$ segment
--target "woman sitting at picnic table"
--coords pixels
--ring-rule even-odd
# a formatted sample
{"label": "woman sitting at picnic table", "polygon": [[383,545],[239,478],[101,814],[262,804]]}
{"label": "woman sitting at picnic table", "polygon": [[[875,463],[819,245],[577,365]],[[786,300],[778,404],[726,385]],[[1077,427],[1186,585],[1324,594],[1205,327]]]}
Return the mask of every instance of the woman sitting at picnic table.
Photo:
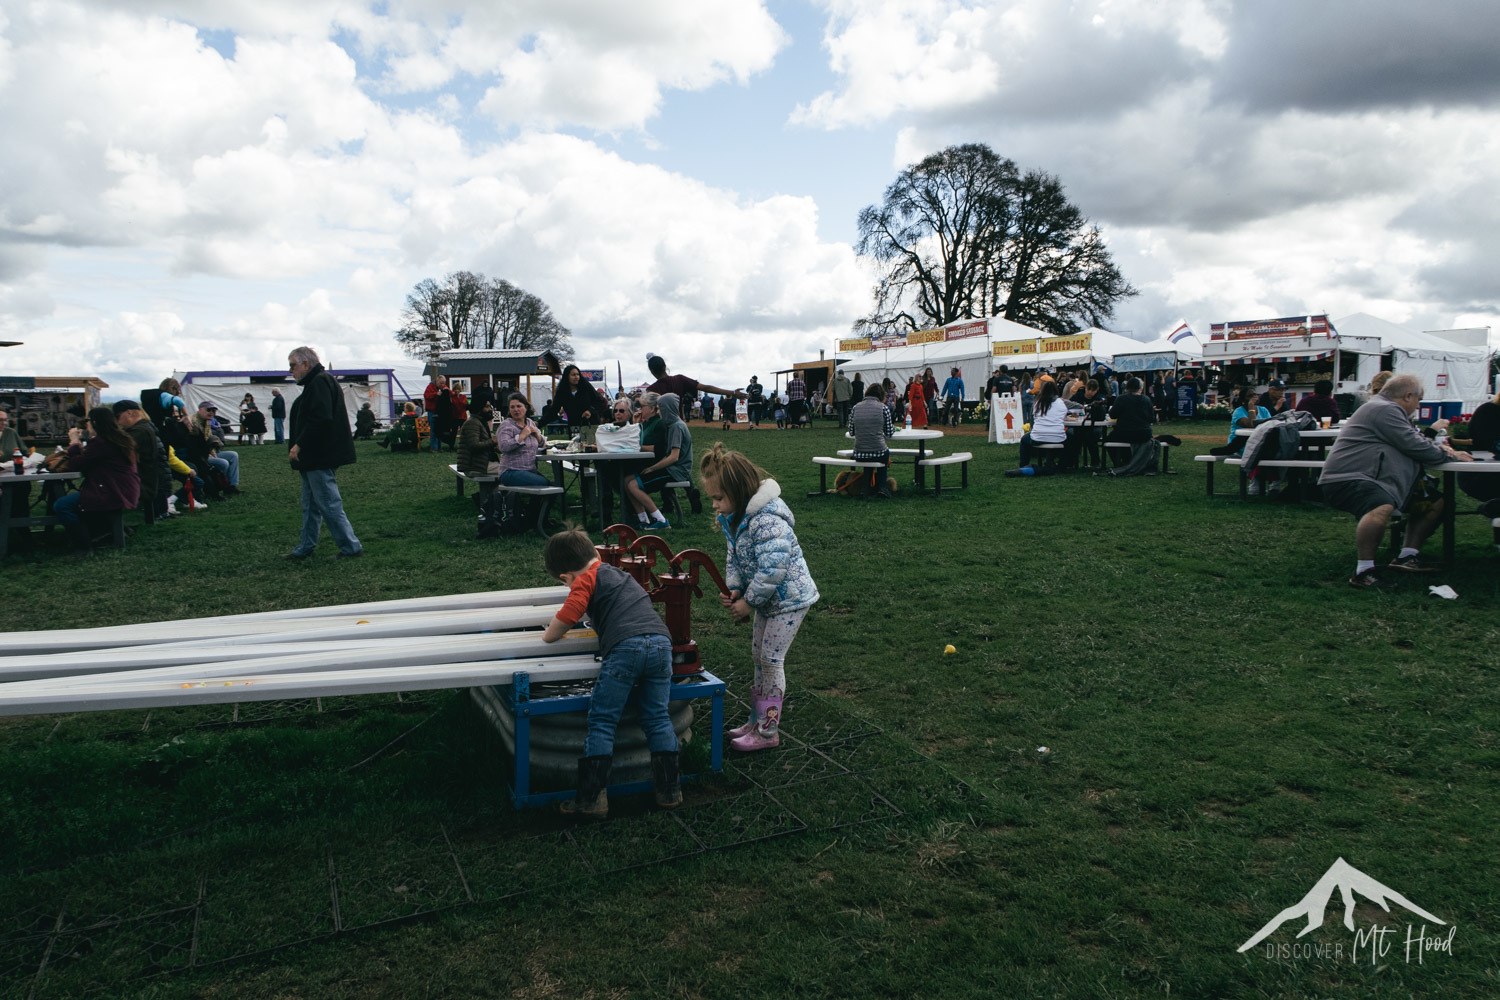
{"label": "woman sitting at picnic table", "polygon": [[1077,449],[1069,443],[1065,420],[1070,405],[1060,398],[1060,391],[1056,381],[1049,380],[1042,383],[1033,409],[1033,420],[1030,430],[1021,438],[1019,467],[1024,468],[1033,464],[1036,446],[1042,444],[1063,444],[1063,467],[1071,466]]}
{"label": "woman sitting at picnic table", "polygon": [[77,491],[65,495],[54,502],[53,509],[76,552],[87,552],[91,543],[90,532],[81,519],[83,514],[136,509],[139,503],[140,487],[135,441],[119,427],[114,412],[110,407],[95,407],[89,411],[85,426],[93,433],[86,445],[82,442],[83,427],[68,428],[68,469],[83,473],[83,483]]}
{"label": "woman sitting at picnic table", "polygon": [[611,404],[612,421],[600,424],[596,432],[596,442],[600,452],[615,453],[641,450],[641,439],[640,426],[634,422],[635,409],[628,397],[620,397]]}
{"label": "woman sitting at picnic table", "polygon": [[552,485],[550,480],[538,473],[535,468],[538,453],[545,445],[545,439],[541,430],[531,416],[532,410],[526,395],[514,391],[507,399],[508,419],[501,421],[495,440],[499,455],[499,483],[506,486],[529,487],[544,487]]}
{"label": "woman sitting at picnic table", "polygon": [[928,414],[923,379],[919,377],[911,380],[907,386],[906,395],[907,403],[913,429],[925,429],[928,424]]}
{"label": "woman sitting at picnic table", "polygon": [[[1231,416],[1228,442],[1222,452],[1232,455],[1240,455],[1249,437],[1237,435],[1239,429],[1253,429],[1258,422],[1271,419],[1270,409],[1258,404],[1258,395],[1253,385],[1243,385],[1236,396],[1236,407]],[[1261,495],[1266,483],[1277,481],[1278,473],[1274,470],[1255,468],[1248,474],[1249,482],[1247,490],[1249,495]]]}
{"label": "woman sitting at picnic table", "polygon": [[850,457],[859,462],[881,462],[883,467],[858,470],[863,473],[865,492],[884,498],[890,498],[888,475],[890,456],[888,442],[895,430],[891,412],[883,401],[884,391],[880,384],[872,382],[866,391],[864,399],[855,404],[850,413],[848,428],[855,440]]}

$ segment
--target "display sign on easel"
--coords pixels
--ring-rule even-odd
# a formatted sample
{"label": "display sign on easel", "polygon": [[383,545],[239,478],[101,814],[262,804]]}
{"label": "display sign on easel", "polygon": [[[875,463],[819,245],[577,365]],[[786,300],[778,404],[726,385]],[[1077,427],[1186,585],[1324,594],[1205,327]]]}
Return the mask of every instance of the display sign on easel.
{"label": "display sign on easel", "polygon": [[988,439],[990,443],[1005,444],[1018,444],[1024,432],[1020,394],[1008,394],[1004,395],[992,394],[990,398],[990,417]]}

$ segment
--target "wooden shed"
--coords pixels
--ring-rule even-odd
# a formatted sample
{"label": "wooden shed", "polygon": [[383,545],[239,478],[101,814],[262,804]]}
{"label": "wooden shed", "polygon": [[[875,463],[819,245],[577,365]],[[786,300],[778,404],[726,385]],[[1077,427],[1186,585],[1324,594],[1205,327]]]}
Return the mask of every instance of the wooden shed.
{"label": "wooden shed", "polygon": [[[564,365],[552,351],[453,349],[440,352],[434,367],[451,381],[461,379],[460,385],[469,395],[477,385],[488,384],[494,389],[497,397],[503,399],[506,392],[517,391],[524,393],[536,409],[551,398]],[[534,394],[534,388],[540,390],[544,384],[547,392]],[[545,380],[534,387],[532,379]]]}

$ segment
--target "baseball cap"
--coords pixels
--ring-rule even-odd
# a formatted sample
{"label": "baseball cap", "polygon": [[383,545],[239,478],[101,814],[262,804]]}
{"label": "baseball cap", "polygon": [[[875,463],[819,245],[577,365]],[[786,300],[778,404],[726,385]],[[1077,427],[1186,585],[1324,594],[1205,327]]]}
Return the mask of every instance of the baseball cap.
{"label": "baseball cap", "polygon": [[1268,384],[1268,389],[1284,389],[1288,387],[1283,380],[1277,379],[1272,379]]}
{"label": "baseball cap", "polygon": [[133,410],[141,410],[142,408],[135,400],[123,399],[112,403],[112,410],[117,417],[125,412]]}
{"label": "baseball cap", "polygon": [[211,402],[206,401],[201,403],[200,402],[198,409],[216,412],[217,408],[216,405]]}

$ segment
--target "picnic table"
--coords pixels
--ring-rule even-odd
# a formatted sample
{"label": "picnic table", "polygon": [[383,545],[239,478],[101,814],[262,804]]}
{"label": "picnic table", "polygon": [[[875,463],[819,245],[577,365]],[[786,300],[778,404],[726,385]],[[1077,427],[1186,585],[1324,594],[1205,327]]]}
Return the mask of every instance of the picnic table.
{"label": "picnic table", "polygon": [[943,431],[931,428],[917,429],[899,429],[891,436],[890,441],[915,441],[917,446],[914,464],[914,476],[918,489],[925,489],[925,467],[924,462],[927,458],[926,441],[941,439],[945,436]]}
{"label": "picnic table", "polygon": [[1443,563],[1451,566],[1454,560],[1456,510],[1458,494],[1456,479],[1457,473],[1500,474],[1500,461],[1496,461],[1490,453],[1476,452],[1476,456],[1486,456],[1486,458],[1468,462],[1453,461],[1428,467],[1428,471],[1443,473],[1443,489],[1446,499],[1442,523],[1443,537]]}
{"label": "picnic table", "polygon": [[[53,472],[16,475],[13,471],[0,472],[0,559],[8,555],[9,535],[12,528],[50,527],[60,523],[57,517],[51,511],[52,503],[66,492],[70,483],[75,483],[83,478],[81,472]],[[25,517],[13,517],[11,512],[13,499],[11,493],[13,488],[34,483],[43,483],[42,495],[46,504],[46,514],[33,516],[29,510]]]}
{"label": "picnic table", "polygon": [[[537,457],[539,462],[545,461],[552,464],[554,481],[557,486],[566,488],[564,463],[571,462],[577,465],[579,473],[577,480],[580,484],[580,502],[587,525],[587,507],[586,466],[594,465],[597,481],[607,468],[613,470],[616,490],[623,498],[625,487],[625,476],[632,463],[649,463],[656,458],[653,452],[636,450],[619,452],[562,452],[550,451]],[[600,529],[610,524],[612,502],[607,491],[596,481],[595,488],[595,503]]]}

